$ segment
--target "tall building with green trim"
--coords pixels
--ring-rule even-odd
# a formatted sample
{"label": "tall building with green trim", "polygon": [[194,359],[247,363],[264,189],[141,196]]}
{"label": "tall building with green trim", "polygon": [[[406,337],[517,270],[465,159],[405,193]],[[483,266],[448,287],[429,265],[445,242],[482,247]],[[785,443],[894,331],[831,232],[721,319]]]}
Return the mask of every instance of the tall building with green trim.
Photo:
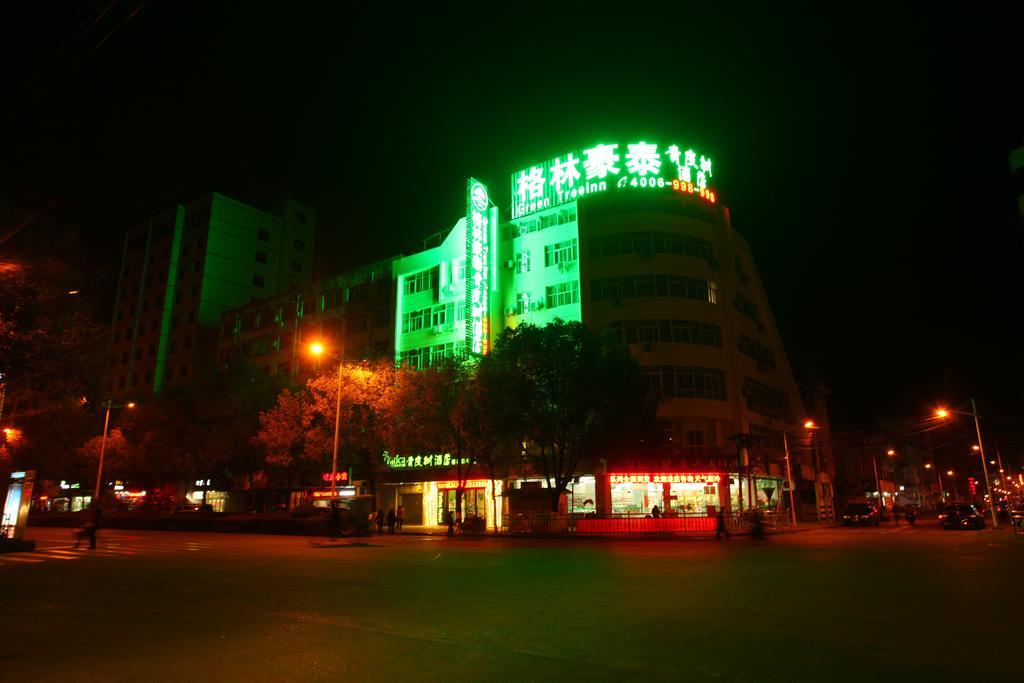
{"label": "tall building with green trim", "polygon": [[117,398],[142,397],[194,374],[201,365],[212,363],[223,311],[308,283],[312,273],[316,212],[294,200],[286,200],[270,213],[215,192],[196,201],[167,210],[128,232],[124,242],[112,330],[111,392]]}

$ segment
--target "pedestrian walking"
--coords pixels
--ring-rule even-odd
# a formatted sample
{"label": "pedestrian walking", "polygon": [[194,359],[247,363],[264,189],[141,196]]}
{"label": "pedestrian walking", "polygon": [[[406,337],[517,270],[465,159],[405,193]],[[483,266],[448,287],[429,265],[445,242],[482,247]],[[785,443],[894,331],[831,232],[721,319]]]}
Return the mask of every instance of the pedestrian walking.
{"label": "pedestrian walking", "polygon": [[390,508],[386,520],[387,520],[388,532],[389,535],[394,535],[396,526],[397,518],[394,508]]}
{"label": "pedestrian walking", "polygon": [[661,513],[660,509],[658,505],[654,505],[651,510],[651,514],[653,518],[659,518],[661,517]]}
{"label": "pedestrian walking", "polygon": [[385,517],[382,508],[377,511],[375,522],[376,520],[377,531],[378,535],[382,535],[385,521]]}
{"label": "pedestrian walking", "polygon": [[79,530],[74,547],[78,548],[82,539],[87,537],[89,541],[88,549],[96,549],[96,533],[101,521],[102,513],[98,503],[92,506],[86,513],[83,522],[83,527]]}
{"label": "pedestrian walking", "polygon": [[725,535],[726,539],[730,539],[731,535],[727,528],[724,510],[720,506],[716,516],[717,520],[716,525],[716,541],[720,539],[723,534]]}
{"label": "pedestrian walking", "polygon": [[453,512],[449,510],[445,514],[445,521],[447,525],[447,537],[453,537],[454,535],[455,521]]}
{"label": "pedestrian walking", "polygon": [[396,514],[396,519],[397,529],[400,534],[402,531],[404,520],[404,515],[405,513],[403,505],[399,505]]}
{"label": "pedestrian walking", "polygon": [[916,512],[912,506],[908,506],[906,509],[905,516],[908,523],[912,528],[915,525],[916,517]]}
{"label": "pedestrian walking", "polygon": [[751,512],[752,520],[751,536],[754,540],[759,541],[764,540],[765,536],[763,522],[760,510],[755,510]]}
{"label": "pedestrian walking", "polygon": [[892,512],[896,527],[900,526],[900,522],[899,518],[900,512],[900,508],[898,504],[894,501],[892,511]]}

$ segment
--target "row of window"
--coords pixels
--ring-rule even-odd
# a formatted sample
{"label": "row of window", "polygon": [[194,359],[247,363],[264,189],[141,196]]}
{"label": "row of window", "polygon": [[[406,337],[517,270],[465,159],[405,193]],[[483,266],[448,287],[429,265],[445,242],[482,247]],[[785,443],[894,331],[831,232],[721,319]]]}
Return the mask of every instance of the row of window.
{"label": "row of window", "polygon": [[401,364],[412,369],[419,369],[438,364],[444,359],[461,357],[464,350],[464,342],[453,342],[408,350],[400,353],[399,360]]}
{"label": "row of window", "polygon": [[434,267],[405,277],[403,290],[404,294],[409,295],[436,289],[439,284],[439,266]]}
{"label": "row of window", "polygon": [[671,275],[649,275],[645,274],[593,279],[592,284],[592,301],[602,301],[638,297],[673,297],[690,299],[712,303],[717,303],[717,287],[715,283],[701,278]]}
{"label": "row of window", "polygon": [[774,353],[771,349],[765,346],[745,335],[741,334],[738,340],[738,350],[743,354],[755,360],[760,368],[769,369],[774,369],[776,365]]}
{"label": "row of window", "polygon": [[[257,239],[264,242],[270,242],[270,233],[268,229],[259,228],[257,231]],[[304,241],[296,238],[297,239],[293,239],[293,246],[296,251],[303,252],[305,246]]]}
{"label": "row of window", "polygon": [[750,409],[767,416],[788,419],[790,415],[790,400],[788,394],[751,378],[747,377],[744,382],[742,392]]}
{"label": "row of window", "polygon": [[726,401],[726,386],[724,370],[694,366],[660,365],[658,366],[642,366],[641,370],[653,394],[669,398],[690,398],[719,400]]}
{"label": "row of window", "polygon": [[410,312],[403,314],[401,332],[407,333],[444,325],[465,319],[465,308],[463,304],[447,303]]}
{"label": "row of window", "polygon": [[734,298],[733,303],[736,310],[757,324],[760,329],[761,326],[759,312],[755,303],[742,294],[737,292]]}
{"label": "row of window", "polygon": [[591,253],[589,258],[597,258],[627,254],[649,255],[659,253],[684,255],[704,260],[710,264],[714,262],[714,248],[710,241],[690,235],[667,232],[629,232],[596,237],[591,240]]}
{"label": "row of window", "polygon": [[[149,332],[155,332],[160,329],[161,317],[155,317],[150,321]],[[130,325],[124,328],[123,340],[128,340],[132,339],[133,327]],[[171,319],[171,329],[177,328],[179,321],[179,317],[176,312]],[[195,320],[195,309],[191,309],[187,315],[187,322],[192,324]],[[144,322],[139,324],[137,334],[140,336],[146,333],[146,327]],[[117,330],[115,330],[114,342],[119,339]],[[121,320],[120,312],[117,320]]]}
{"label": "row of window", "polygon": [[[257,251],[255,253],[255,261],[261,264],[267,264],[268,260],[268,256],[267,252]],[[302,273],[303,269],[303,263],[294,260],[291,264],[291,270],[296,273]]]}
{"label": "row of window", "polygon": [[680,343],[713,346],[722,349],[722,334],[720,326],[691,320],[662,319],[658,320],[637,320],[615,321],[610,324],[609,331],[619,342],[627,344],[636,343]]}
{"label": "row of window", "polygon": [[546,308],[555,308],[561,306],[579,303],[580,299],[578,279],[565,282],[545,287],[545,304]]}
{"label": "row of window", "polygon": [[[157,344],[154,342],[149,344],[146,355],[149,357],[154,357],[157,349]],[[183,341],[183,346],[184,350],[190,349],[192,344],[192,336],[186,336]],[[140,346],[135,348],[134,357],[135,362],[141,360],[142,356],[142,347]],[[122,351],[120,362],[123,365],[128,363],[129,359],[129,351]],[[172,354],[176,352],[176,343],[173,338],[169,341],[168,353]]]}
{"label": "row of window", "polygon": [[515,224],[506,229],[503,236],[504,239],[511,239],[517,236],[522,236],[554,226],[572,222],[577,219],[577,213],[575,205],[567,206],[555,211],[533,216],[520,220]]}
{"label": "row of window", "polygon": [[544,250],[544,263],[545,267],[555,266],[561,263],[579,260],[578,249],[578,240],[574,238],[571,240],[545,245]]}

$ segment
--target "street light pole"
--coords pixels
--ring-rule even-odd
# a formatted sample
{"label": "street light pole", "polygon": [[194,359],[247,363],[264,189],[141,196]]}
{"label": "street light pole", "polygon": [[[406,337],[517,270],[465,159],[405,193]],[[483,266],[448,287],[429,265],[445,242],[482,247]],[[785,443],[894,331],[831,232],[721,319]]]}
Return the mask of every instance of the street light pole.
{"label": "street light pole", "polygon": [[98,504],[100,492],[105,452],[105,446],[107,438],[111,409],[113,406],[112,400],[106,401],[106,410],[104,426],[101,441],[101,448],[99,458],[97,477],[94,491],[93,500],[94,505]]}
{"label": "street light pole", "polygon": [[995,497],[990,483],[984,451],[984,447],[981,435],[979,418],[975,404],[975,399],[971,398],[971,414],[974,419],[979,448],[979,454],[981,459],[986,485],[990,500],[990,510],[993,524],[993,528],[998,528],[998,522],[995,507]]}
{"label": "street light pole", "polygon": [[795,529],[797,525],[795,510],[792,474],[791,475],[790,453],[788,443],[788,438],[786,432],[783,432],[785,454],[786,470],[789,487],[790,507],[791,525]]}
{"label": "street light pole", "polygon": [[874,472],[876,483],[876,491],[879,509],[879,522],[882,519],[884,511],[884,504],[882,499],[882,495],[876,455],[872,455]]}
{"label": "street light pole", "polygon": [[333,446],[332,469],[331,479],[332,489],[332,495],[337,495],[337,460],[339,443],[340,421],[341,397],[343,365],[343,361],[339,358],[337,383],[336,412],[335,426]]}

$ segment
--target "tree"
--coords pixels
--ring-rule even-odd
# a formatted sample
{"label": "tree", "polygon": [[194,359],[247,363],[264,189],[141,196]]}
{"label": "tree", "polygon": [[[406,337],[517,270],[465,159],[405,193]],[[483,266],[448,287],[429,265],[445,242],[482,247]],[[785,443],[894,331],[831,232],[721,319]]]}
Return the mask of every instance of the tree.
{"label": "tree", "polygon": [[552,498],[552,510],[557,512],[561,496],[582,466],[625,449],[637,450],[649,444],[654,424],[655,404],[636,363],[625,347],[608,337],[595,334],[580,323],[557,320],[543,327],[524,325],[505,330],[498,339],[491,354],[481,360],[481,408],[494,416],[498,427],[505,438],[522,446],[523,453],[537,465],[547,481]]}
{"label": "tree", "polygon": [[52,206],[31,205],[0,200],[0,370],[6,376],[8,400],[15,396],[25,402],[56,406],[66,399],[101,396],[108,354],[109,331],[93,318],[104,278],[101,269],[92,266],[74,228],[62,222],[55,216]]}
{"label": "tree", "polygon": [[[333,369],[311,379],[299,391],[285,390],[278,397],[275,405],[261,413],[255,441],[265,452],[269,463],[291,470],[295,476],[306,466],[329,463],[333,449],[334,428],[338,396],[338,371]],[[394,423],[394,412],[401,389],[400,375],[389,360],[363,363],[345,363],[341,369],[341,421],[339,433],[339,463],[359,466],[370,480],[375,491],[381,455],[387,446]]]}

